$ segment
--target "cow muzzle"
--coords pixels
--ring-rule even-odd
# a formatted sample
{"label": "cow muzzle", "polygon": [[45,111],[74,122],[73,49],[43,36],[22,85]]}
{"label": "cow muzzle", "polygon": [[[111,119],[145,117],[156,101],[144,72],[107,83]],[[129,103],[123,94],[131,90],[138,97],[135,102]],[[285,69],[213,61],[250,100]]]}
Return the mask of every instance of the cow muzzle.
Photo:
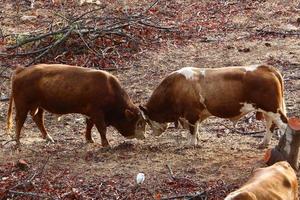
{"label": "cow muzzle", "polygon": [[153,135],[158,136],[159,136],[167,129],[168,125],[168,123],[160,123],[153,121],[152,121],[148,124],[150,124],[152,131]]}

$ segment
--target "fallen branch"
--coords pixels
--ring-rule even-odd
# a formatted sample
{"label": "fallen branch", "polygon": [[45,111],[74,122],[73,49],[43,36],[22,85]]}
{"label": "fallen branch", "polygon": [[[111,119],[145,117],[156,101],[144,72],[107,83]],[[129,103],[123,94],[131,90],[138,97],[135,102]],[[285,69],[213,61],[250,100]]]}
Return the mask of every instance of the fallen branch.
{"label": "fallen branch", "polygon": [[[160,0],[155,0],[144,9],[137,13],[127,14],[122,14],[118,13],[119,16],[101,16],[97,11],[103,9],[103,7],[87,11],[81,14],[72,14],[64,15],[56,12],[52,14],[59,16],[61,21],[55,23],[52,27],[52,24],[46,29],[28,33],[22,33],[18,35],[13,35],[10,37],[16,37],[20,36],[16,43],[6,47],[6,52],[0,53],[0,56],[11,59],[11,58],[25,56],[35,56],[25,67],[29,66],[37,62],[42,58],[49,54],[57,54],[52,55],[54,59],[64,51],[66,56],[61,56],[61,59],[68,59],[78,52],[87,51],[96,55],[91,59],[85,60],[81,57],[78,59],[83,62],[76,64],[85,65],[89,64],[92,67],[100,65],[104,68],[112,66],[108,71],[123,69],[118,67],[118,62],[124,56],[121,54],[126,54],[126,58],[130,58],[129,54],[135,53],[141,50],[140,45],[147,45],[154,42],[152,35],[156,34],[156,38],[160,38],[162,33],[170,31],[176,31],[175,27],[165,27],[158,23],[160,19],[155,19],[148,11],[159,3]],[[74,49],[70,48],[66,50],[63,48],[60,49],[62,42],[69,46],[69,41]],[[109,49],[109,51],[101,51],[104,49]],[[60,62],[60,60],[55,59],[56,62]],[[13,50],[15,52],[8,52]],[[154,32],[155,29],[158,33]],[[31,44],[26,46],[26,44]]]}
{"label": "fallen branch", "polygon": [[51,49],[55,47],[64,41],[72,32],[74,28],[73,26],[72,28],[70,28],[66,34],[61,38],[54,43],[50,46],[42,53],[38,56],[34,58],[31,62],[24,66],[27,67],[31,65],[41,58],[48,53]]}
{"label": "fallen branch", "polygon": [[69,27],[65,27],[61,29],[60,30],[48,33],[41,34],[37,36],[33,36],[23,41],[12,46],[10,46],[6,47],[7,50],[16,49],[14,48],[20,47],[28,43],[36,41],[41,40],[49,36],[51,36],[61,34],[67,32],[67,31]]}

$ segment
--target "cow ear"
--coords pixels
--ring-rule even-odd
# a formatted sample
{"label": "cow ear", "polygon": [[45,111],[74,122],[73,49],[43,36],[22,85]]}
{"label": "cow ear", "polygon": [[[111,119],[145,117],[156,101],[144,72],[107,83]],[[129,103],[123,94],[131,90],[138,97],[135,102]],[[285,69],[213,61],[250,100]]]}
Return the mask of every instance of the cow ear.
{"label": "cow ear", "polygon": [[125,111],[125,115],[126,119],[131,120],[133,120],[135,117],[134,111],[133,113],[131,110],[127,109]]}
{"label": "cow ear", "polygon": [[148,119],[148,113],[147,109],[140,105],[139,104],[139,108],[141,112],[141,114],[143,119],[146,120]]}

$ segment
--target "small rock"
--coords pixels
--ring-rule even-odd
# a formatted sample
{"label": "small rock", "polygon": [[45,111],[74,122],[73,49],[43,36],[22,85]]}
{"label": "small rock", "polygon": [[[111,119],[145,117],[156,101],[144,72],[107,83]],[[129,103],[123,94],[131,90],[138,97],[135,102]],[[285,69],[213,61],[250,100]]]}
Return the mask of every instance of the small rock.
{"label": "small rock", "polygon": [[271,47],[271,44],[267,42],[265,44],[266,47]]}
{"label": "small rock", "polygon": [[239,52],[243,52],[246,53],[250,52],[250,48],[242,48],[238,49]]}
{"label": "small rock", "polygon": [[22,170],[26,170],[29,169],[30,166],[29,165],[25,160],[21,159],[19,159],[16,164],[16,167]]}
{"label": "small rock", "polygon": [[136,180],[137,184],[142,184],[144,182],[145,178],[145,177],[144,173],[138,173],[136,177]]}
{"label": "small rock", "polygon": [[228,49],[234,49],[234,46],[228,45],[225,47]]}
{"label": "small rock", "polygon": [[20,18],[22,21],[31,21],[36,19],[38,17],[34,16],[31,16],[33,15],[27,16],[25,15]]}

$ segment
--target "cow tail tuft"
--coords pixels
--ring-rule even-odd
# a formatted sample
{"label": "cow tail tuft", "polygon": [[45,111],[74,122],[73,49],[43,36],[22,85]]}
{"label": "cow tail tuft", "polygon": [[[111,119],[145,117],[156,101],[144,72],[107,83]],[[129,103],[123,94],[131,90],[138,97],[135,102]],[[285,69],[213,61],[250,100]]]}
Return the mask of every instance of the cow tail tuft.
{"label": "cow tail tuft", "polygon": [[11,92],[9,101],[9,105],[7,115],[7,134],[11,134],[10,133],[12,126],[12,116],[13,102],[14,104],[13,99],[13,87],[12,89],[13,77],[15,75],[12,75],[11,78]]}
{"label": "cow tail tuft", "polygon": [[16,73],[17,74],[25,69],[24,67],[16,67],[15,71],[12,73],[11,78],[11,92],[9,101],[9,105],[7,115],[7,134],[11,134],[10,133],[12,126],[12,113],[14,101],[13,96],[14,96],[13,93],[13,84]]}

